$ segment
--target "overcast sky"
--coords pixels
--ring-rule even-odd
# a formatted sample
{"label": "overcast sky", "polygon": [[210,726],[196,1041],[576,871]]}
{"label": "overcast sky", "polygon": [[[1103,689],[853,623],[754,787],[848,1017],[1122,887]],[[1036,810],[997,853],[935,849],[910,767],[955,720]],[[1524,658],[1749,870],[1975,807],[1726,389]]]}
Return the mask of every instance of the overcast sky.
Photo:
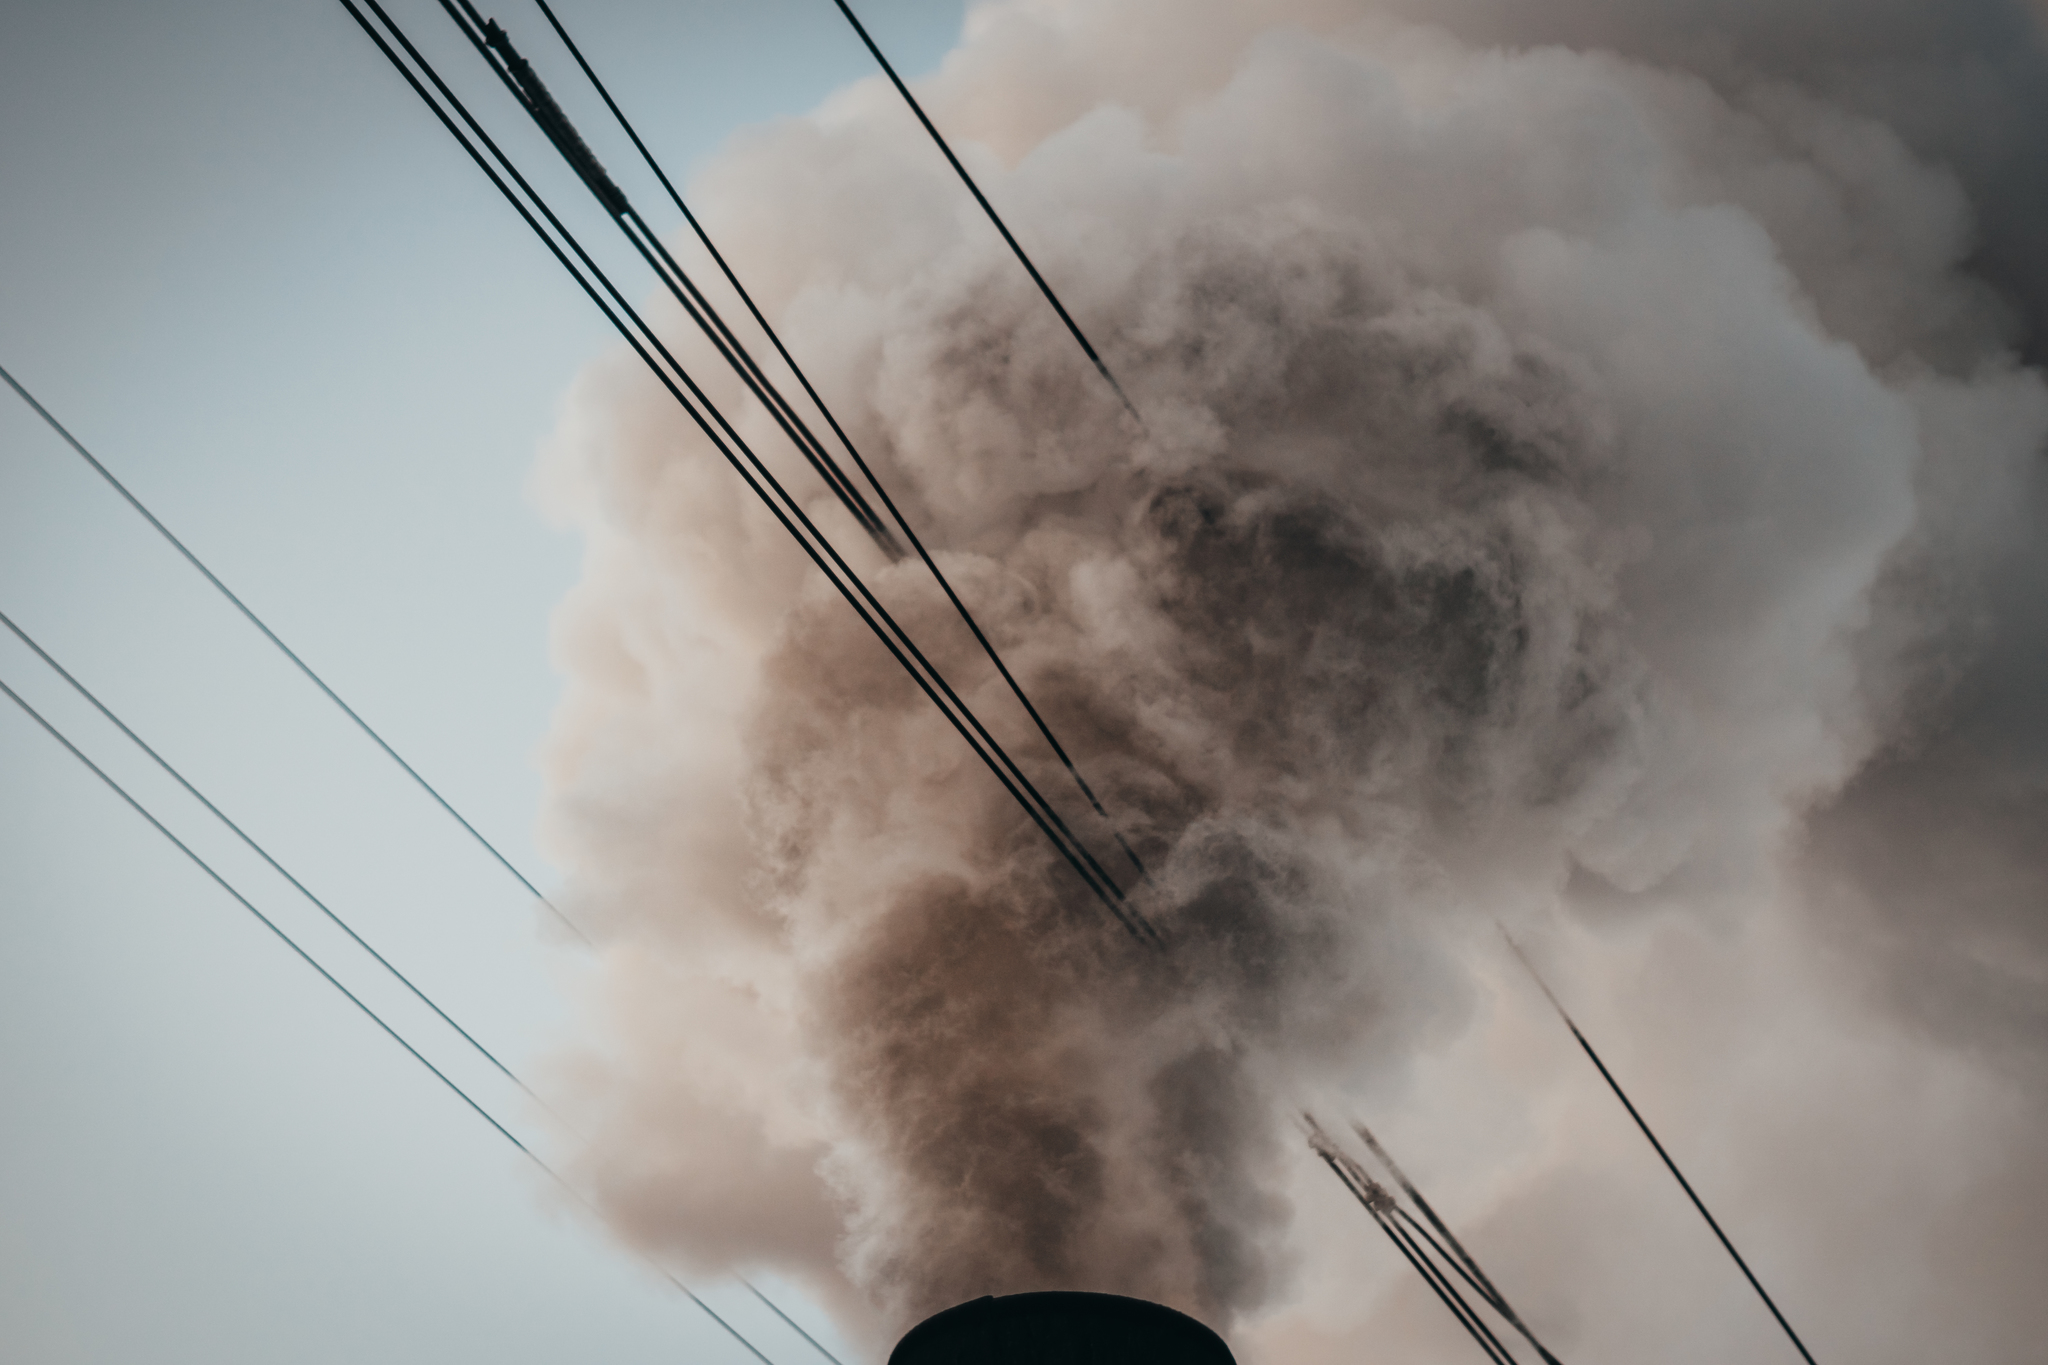
{"label": "overcast sky", "polygon": [[[532,836],[539,787],[533,758],[560,686],[547,657],[547,615],[577,575],[579,546],[532,511],[523,482],[570,377],[611,339],[598,318],[332,0],[5,1],[0,28],[0,360],[514,861],[545,888],[553,874]],[[10,704],[0,714],[0,1243],[0,1354],[12,1362],[744,1360],[742,1352],[559,1199],[519,1157]],[[560,1042],[580,958],[540,925],[521,890],[296,675],[11,393],[0,396],[0,607],[515,1069]],[[688,172],[741,126],[801,111],[872,68],[828,0],[564,0],[559,9],[673,172]],[[372,969],[10,637],[0,643],[0,674],[521,1133],[544,1137],[529,1108]],[[872,28],[909,71],[929,70],[958,34],[959,0],[870,0]],[[529,2],[495,12],[581,116],[587,102]],[[433,3],[399,0],[392,11],[454,68],[473,67]],[[802,1345],[730,1286],[712,1288],[783,1365],[806,1359]]]}

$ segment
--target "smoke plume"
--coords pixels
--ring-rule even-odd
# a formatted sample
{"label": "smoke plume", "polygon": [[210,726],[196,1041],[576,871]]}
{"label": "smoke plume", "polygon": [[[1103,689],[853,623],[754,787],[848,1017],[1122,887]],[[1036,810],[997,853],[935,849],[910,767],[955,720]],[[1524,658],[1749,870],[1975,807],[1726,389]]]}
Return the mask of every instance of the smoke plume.
{"label": "smoke plume", "polygon": [[[1768,1359],[1774,1330],[1498,947],[1496,918],[1524,933],[1811,1344],[1832,1360],[2030,1359],[2048,1322],[2030,1273],[2048,1244],[2048,1067],[2042,488],[2048,385],[2028,363],[2048,333],[2048,80],[2034,17],[2004,5],[1158,0],[1007,0],[982,7],[923,96],[1145,414],[1138,431],[879,79],[735,142],[696,187],[701,210],[1153,873],[1135,895],[1169,948],[1134,946],[628,353],[580,377],[537,481],[544,502],[588,539],[587,574],[556,620],[568,689],[550,744],[548,838],[571,872],[570,905],[603,941],[587,1039],[566,1071],[592,1135],[582,1168],[621,1235],[700,1269],[771,1265],[806,1277],[876,1344],[923,1314],[981,1293],[1080,1287],[1162,1299],[1229,1329],[1250,1360],[1403,1358],[1452,1329],[1302,1145],[1293,1112],[1369,1118],[1552,1347],[1567,1358]],[[1114,849],[920,566],[880,559],[732,386],[718,395],[1104,861]]]}

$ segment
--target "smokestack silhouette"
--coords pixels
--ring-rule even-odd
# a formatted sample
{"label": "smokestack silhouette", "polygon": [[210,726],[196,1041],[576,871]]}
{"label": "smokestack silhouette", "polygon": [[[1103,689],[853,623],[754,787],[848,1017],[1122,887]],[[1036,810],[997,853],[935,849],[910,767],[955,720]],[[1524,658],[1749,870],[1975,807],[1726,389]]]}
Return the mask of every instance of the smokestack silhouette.
{"label": "smokestack silhouette", "polygon": [[1214,1331],[1187,1315],[1150,1301],[1108,1294],[1077,1292],[1039,1292],[974,1299],[929,1317],[905,1334],[890,1356],[889,1365],[1236,1365],[1230,1350]]}

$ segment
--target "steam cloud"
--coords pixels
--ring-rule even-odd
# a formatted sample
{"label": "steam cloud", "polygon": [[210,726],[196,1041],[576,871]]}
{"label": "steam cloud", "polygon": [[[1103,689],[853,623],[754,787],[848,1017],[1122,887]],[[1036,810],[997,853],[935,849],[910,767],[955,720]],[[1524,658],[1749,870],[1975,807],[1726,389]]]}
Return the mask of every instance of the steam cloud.
{"label": "steam cloud", "polygon": [[[703,1268],[770,1264],[806,1276],[872,1341],[978,1293],[1075,1286],[1163,1299],[1229,1328],[1250,1360],[1403,1359],[1450,1329],[1302,1147],[1289,1115],[1304,1102],[1378,1126],[1554,1349],[1568,1358],[1767,1359],[1774,1331],[1497,949],[1492,920],[1522,926],[1820,1355],[1866,1361],[2032,1359],[2048,1323],[2033,1273],[2048,1242],[2048,1073],[2042,467],[2048,388],[2033,368],[2048,319],[2039,232],[2048,225],[2048,67],[2028,12],[1996,4],[1279,3],[1015,0],[979,8],[927,97],[1147,416],[1141,439],[878,80],[740,140],[703,180],[700,206],[1156,875],[1141,897],[1172,951],[1135,949],[628,354],[580,378],[538,479],[543,500],[588,538],[588,573],[556,622],[569,688],[551,741],[549,835],[604,946],[589,1039],[568,1071],[594,1135],[583,1168],[622,1235]],[[813,510],[1056,801],[1070,790],[920,568],[881,563],[819,488]],[[736,391],[720,395],[766,449],[782,449]]]}

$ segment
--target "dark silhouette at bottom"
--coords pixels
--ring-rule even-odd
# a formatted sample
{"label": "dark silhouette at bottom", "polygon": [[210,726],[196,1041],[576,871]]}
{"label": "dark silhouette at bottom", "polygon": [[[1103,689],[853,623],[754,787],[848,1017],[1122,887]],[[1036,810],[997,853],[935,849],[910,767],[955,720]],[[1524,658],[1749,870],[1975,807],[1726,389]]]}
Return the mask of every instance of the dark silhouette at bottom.
{"label": "dark silhouette at bottom", "polygon": [[1236,1365],[1230,1350],[1213,1330],[1185,1314],[1152,1302],[1107,1294],[1075,1292],[1041,1292],[975,1299],[935,1314],[907,1332],[890,1355],[889,1365]]}

